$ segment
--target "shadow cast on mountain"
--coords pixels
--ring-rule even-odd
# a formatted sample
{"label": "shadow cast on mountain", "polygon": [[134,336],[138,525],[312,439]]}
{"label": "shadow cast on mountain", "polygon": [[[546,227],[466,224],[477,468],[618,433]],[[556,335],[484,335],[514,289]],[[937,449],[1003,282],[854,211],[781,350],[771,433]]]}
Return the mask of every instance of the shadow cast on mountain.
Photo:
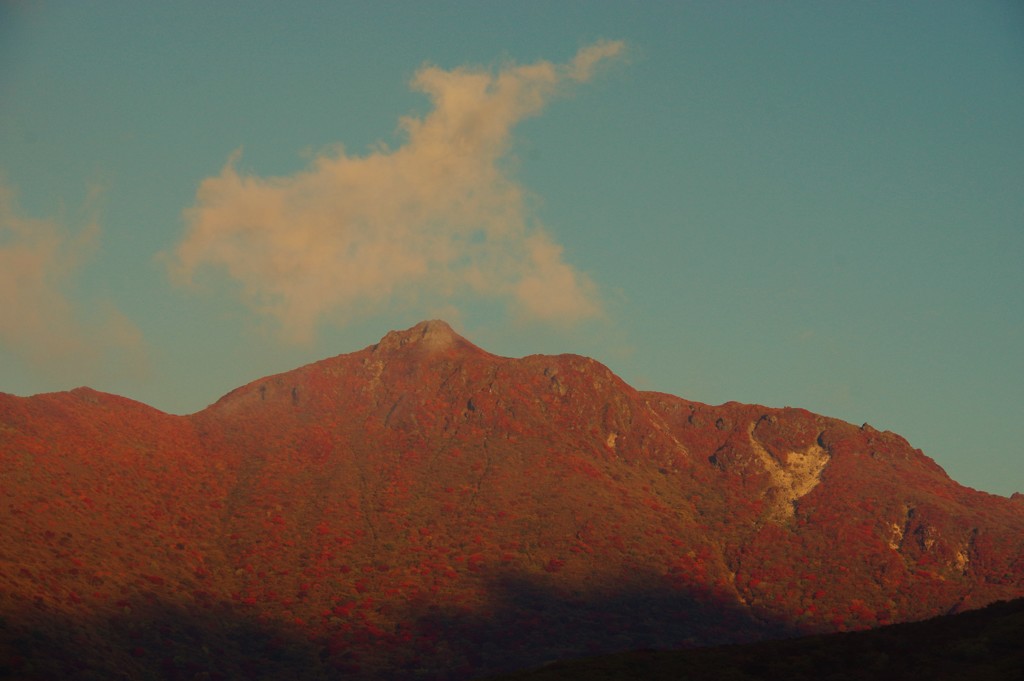
{"label": "shadow cast on mountain", "polygon": [[37,679],[189,679],[327,679],[319,655],[319,647],[297,628],[277,621],[262,621],[258,616],[239,611],[228,604],[211,602],[199,608],[154,600],[146,605],[126,607],[112,615],[106,611],[78,618],[43,612],[28,613],[25,617],[6,615],[0,619],[0,678]]}
{"label": "shadow cast on mountain", "polygon": [[797,628],[781,620],[758,620],[736,604],[710,593],[674,590],[659,586],[659,577],[639,572],[631,575],[628,584],[587,593],[552,586],[538,577],[509,572],[490,576],[488,608],[481,610],[433,605],[418,616],[414,625],[421,632],[443,632],[442,638],[448,643],[454,664],[450,678],[454,679],[539,665],[549,661],[615,651],[692,648],[705,645],[790,637],[800,633]]}
{"label": "shadow cast on mountain", "polygon": [[491,679],[496,681],[609,681],[628,678],[649,681],[723,681],[861,681],[866,678],[875,681],[1002,681],[1020,678],[1024,667],[1024,650],[1019,643],[1024,630],[1024,599],[996,602],[982,609],[862,631],[754,643],[741,646],[725,646],[679,651],[638,651],[563,661]]}
{"label": "shadow cast on mountain", "polygon": [[746,611],[707,594],[665,589],[641,573],[632,575],[627,585],[582,591],[570,589],[541,576],[506,573],[487,575],[483,597],[476,603],[443,603],[443,597],[397,607],[398,625],[384,631],[364,615],[322,617],[321,621],[298,623],[262,616],[258,605],[247,607],[217,600],[171,602],[154,598],[127,606],[107,606],[78,618],[33,607],[20,615],[4,613],[0,621],[0,678],[49,679],[439,679],[458,680],[527,668],[553,660],[635,649],[670,649],[789,636],[798,632],[783,622],[755,621]]}

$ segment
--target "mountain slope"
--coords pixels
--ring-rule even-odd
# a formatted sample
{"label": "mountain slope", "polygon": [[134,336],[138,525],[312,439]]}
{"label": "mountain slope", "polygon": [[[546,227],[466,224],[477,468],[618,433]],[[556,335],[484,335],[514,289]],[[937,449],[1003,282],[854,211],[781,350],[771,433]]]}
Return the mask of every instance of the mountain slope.
{"label": "mountain slope", "polygon": [[0,544],[0,609],[14,662],[66,676],[123,669],[128,674],[256,676],[301,668],[304,676],[464,678],[592,652],[701,645],[848,629],[922,618],[1024,594],[1024,503],[963,488],[900,437],[798,410],[735,404],[709,406],[665,394],[636,391],[596,361],[573,355],[501,358],[482,351],[441,322],[424,322],[367,348],[252,382],[191,417],[170,416],[131,401],[85,389],[27,398],[0,395],[3,538]]}

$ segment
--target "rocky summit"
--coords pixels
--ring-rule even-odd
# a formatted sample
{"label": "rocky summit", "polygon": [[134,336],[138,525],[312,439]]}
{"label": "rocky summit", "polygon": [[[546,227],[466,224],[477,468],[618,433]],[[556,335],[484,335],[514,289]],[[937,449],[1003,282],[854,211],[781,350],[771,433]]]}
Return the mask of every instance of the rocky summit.
{"label": "rocky summit", "polygon": [[601,364],[579,355],[498,357],[477,347],[439,320],[388,334],[375,345],[251,382],[194,415],[176,416],[88,388],[24,398],[0,393],[0,671],[25,678],[249,678],[466,679],[572,657],[646,648],[685,648],[868,628],[964,610],[1024,595],[1024,503],[959,486],[930,459],[897,435],[796,409],[731,403],[715,406],[632,388]]}

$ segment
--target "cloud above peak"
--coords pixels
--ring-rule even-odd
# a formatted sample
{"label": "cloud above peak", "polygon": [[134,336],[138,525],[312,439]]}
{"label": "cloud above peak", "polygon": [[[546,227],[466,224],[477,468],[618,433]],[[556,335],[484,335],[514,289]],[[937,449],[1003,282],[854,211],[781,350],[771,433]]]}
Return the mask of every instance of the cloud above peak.
{"label": "cloud above peak", "polygon": [[502,300],[515,316],[547,322],[572,323],[602,314],[595,284],[565,261],[560,247],[530,213],[525,192],[502,162],[508,153],[515,124],[540,112],[549,100],[573,85],[591,79],[600,63],[624,53],[622,42],[601,42],[582,48],[568,64],[507,65],[497,70],[424,66],[415,75],[410,86],[428,96],[433,108],[422,117],[406,116],[398,121],[405,141],[394,150],[382,147],[362,156],[349,155],[340,147],[318,154],[305,170],[284,177],[261,177],[239,171],[237,151],[218,174],[201,182],[194,205],[185,211],[186,233],[168,260],[172,274],[179,283],[193,282],[200,270],[222,272],[238,286],[244,300],[257,311],[276,319],[285,340],[308,343],[322,322],[338,324],[392,305],[435,308],[481,299]]}

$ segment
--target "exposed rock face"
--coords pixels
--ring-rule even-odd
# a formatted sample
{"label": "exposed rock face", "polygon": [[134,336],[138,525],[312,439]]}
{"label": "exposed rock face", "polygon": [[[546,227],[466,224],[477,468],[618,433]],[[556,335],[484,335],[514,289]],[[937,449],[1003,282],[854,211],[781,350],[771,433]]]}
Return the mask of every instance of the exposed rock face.
{"label": "exposed rock face", "polygon": [[374,351],[378,353],[393,352],[414,347],[419,351],[428,353],[442,351],[458,346],[465,348],[473,347],[469,342],[456,334],[446,322],[439,320],[423,321],[407,331],[391,331],[374,347]]}
{"label": "exposed rock face", "polygon": [[716,643],[803,632],[856,628],[918,618],[1024,594],[1024,519],[1019,502],[965,489],[899,436],[796,410],[730,403],[715,407],[660,393],[636,391],[595,360],[573,355],[502,358],[484,352],[439,321],[388,334],[378,344],[244,385],[196,415],[169,416],[135,402],[85,389],[30,398],[0,397],[0,617],[24,641],[41,676],[276,675],[462,678],[592,651]]}
{"label": "exposed rock face", "polygon": [[775,522],[785,522],[795,515],[795,503],[814,489],[820,483],[822,473],[829,460],[829,453],[815,442],[798,451],[777,449],[774,456],[755,438],[757,427],[768,419],[776,420],[771,416],[749,425],[750,445],[753,453],[763,466],[771,482],[767,492],[770,502],[766,514],[769,519]]}

